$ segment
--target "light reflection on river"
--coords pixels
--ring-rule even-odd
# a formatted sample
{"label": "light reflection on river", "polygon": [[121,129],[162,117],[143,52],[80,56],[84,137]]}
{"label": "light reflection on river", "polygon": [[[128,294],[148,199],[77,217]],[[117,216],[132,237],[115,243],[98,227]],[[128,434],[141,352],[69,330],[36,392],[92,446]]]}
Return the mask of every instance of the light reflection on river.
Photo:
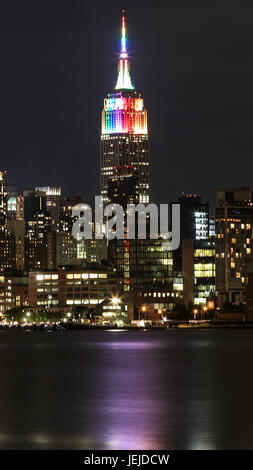
{"label": "light reflection on river", "polygon": [[141,332],[112,331],[70,331],[50,333],[40,332],[0,332],[0,364],[1,368],[0,407],[0,449],[228,449],[253,449],[253,386],[252,373],[253,351],[253,330],[184,330]]}

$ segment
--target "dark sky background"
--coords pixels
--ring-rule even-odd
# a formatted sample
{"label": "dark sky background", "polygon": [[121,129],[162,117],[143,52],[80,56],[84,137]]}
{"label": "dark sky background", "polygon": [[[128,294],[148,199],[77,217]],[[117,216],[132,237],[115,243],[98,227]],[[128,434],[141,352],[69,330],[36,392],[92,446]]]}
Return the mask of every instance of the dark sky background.
{"label": "dark sky background", "polygon": [[99,138],[103,100],[116,84],[119,45],[121,8],[126,8],[132,78],[136,88],[144,97],[149,119],[152,198],[156,202],[170,202],[182,191],[198,193],[206,200],[214,200],[216,189],[222,186],[252,185],[253,150],[253,2],[240,0],[199,1],[185,0],[128,1],[123,3],[118,1],[50,0],[0,0],[0,117],[1,121],[0,156],[0,168],[8,170],[9,182],[18,184],[20,191],[38,185],[61,185],[65,194],[81,194],[86,202],[91,202],[95,194],[99,194]]}

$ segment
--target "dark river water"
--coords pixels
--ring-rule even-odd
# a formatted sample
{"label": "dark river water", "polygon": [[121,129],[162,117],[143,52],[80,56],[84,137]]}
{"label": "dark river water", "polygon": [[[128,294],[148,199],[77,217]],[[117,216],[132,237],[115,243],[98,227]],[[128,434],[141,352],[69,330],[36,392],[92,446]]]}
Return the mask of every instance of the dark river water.
{"label": "dark river water", "polygon": [[253,330],[226,329],[218,330],[187,330],[141,332],[113,331],[17,332],[0,332],[0,449],[253,449]]}

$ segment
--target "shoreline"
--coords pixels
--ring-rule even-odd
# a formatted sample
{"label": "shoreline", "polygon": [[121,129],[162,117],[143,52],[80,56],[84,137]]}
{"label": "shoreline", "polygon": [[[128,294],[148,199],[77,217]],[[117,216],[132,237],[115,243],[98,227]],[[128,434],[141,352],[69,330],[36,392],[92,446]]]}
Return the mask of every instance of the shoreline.
{"label": "shoreline", "polygon": [[167,332],[175,330],[203,330],[226,329],[253,329],[253,323],[249,324],[237,324],[233,323],[229,324],[195,325],[197,324],[191,325],[187,323],[180,323],[180,324],[171,326],[169,327],[165,326],[131,327],[132,326],[118,328],[118,327],[89,326],[77,325],[73,326],[69,325],[59,330],[51,328],[46,328],[27,326],[8,326],[0,327],[0,333],[17,332],[30,332],[37,333],[35,332],[46,333],[62,333],[70,331],[74,332],[87,331],[101,331],[124,332],[147,332],[162,331]]}

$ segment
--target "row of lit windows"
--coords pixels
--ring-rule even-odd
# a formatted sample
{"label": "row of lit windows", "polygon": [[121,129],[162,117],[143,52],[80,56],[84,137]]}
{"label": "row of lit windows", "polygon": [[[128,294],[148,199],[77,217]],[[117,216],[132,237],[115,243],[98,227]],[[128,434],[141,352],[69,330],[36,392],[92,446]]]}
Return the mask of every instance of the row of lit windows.
{"label": "row of lit windows", "polygon": [[215,255],[215,250],[213,249],[196,249],[195,252],[195,257],[214,257]]}
{"label": "row of lit windows", "polygon": [[171,292],[163,293],[150,292],[148,293],[144,293],[144,297],[159,297],[157,298],[164,297],[169,297],[167,296],[174,297],[178,297],[181,295],[178,293]]}
{"label": "row of lit windows", "polygon": [[44,275],[38,274],[40,275],[36,275],[36,279],[39,281],[46,280],[54,280],[58,279],[58,274],[48,274]]}
{"label": "row of lit windows", "polygon": [[98,274],[96,273],[84,273],[80,274],[67,274],[66,277],[68,279],[93,279],[100,278],[105,279],[107,278],[107,274],[103,273]]}
{"label": "row of lit windows", "polygon": [[104,297],[103,299],[88,299],[76,300],[78,299],[72,300],[67,300],[66,303],[68,305],[74,305],[87,304],[91,304],[96,305],[94,304],[99,304],[104,301]]}

